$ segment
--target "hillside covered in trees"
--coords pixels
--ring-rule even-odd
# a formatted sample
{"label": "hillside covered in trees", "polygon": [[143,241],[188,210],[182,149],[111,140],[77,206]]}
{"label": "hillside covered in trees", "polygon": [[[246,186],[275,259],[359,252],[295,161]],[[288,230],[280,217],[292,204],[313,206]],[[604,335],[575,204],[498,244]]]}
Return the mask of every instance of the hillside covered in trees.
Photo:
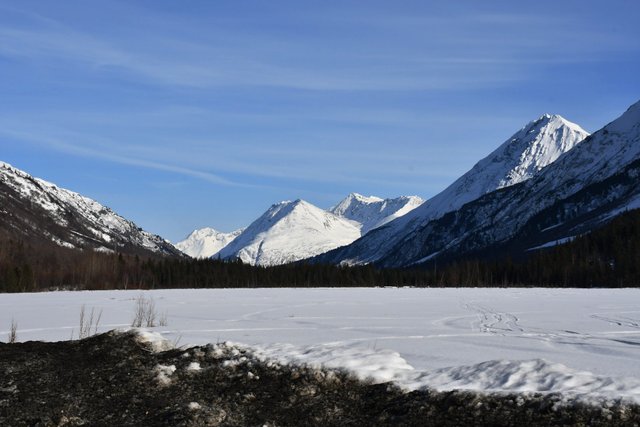
{"label": "hillside covered in trees", "polygon": [[24,292],[57,289],[119,289],[255,287],[374,286],[409,286],[428,287],[487,286],[597,287],[631,287],[640,285],[640,210],[633,210],[620,215],[599,229],[561,245],[532,252],[527,256],[517,260],[506,257],[453,260],[439,263],[435,261],[410,269],[379,269],[372,265],[352,267],[301,263],[270,267],[254,267],[237,261],[201,260],[170,257],[129,255],[63,248],[54,244],[44,245],[15,239],[7,235],[0,236],[0,292]]}

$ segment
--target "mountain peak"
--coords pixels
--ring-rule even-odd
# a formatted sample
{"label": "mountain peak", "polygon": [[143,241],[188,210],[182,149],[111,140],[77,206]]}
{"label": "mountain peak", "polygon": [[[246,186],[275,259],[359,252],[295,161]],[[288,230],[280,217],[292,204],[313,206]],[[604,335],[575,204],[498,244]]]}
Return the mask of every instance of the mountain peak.
{"label": "mountain peak", "polygon": [[530,127],[539,125],[543,124],[543,125],[556,120],[560,119],[562,118],[558,115],[547,113],[545,113],[541,115],[541,116],[534,120],[530,122],[529,123],[526,127]]}
{"label": "mountain peak", "polygon": [[640,100],[630,106],[627,110],[627,112],[634,111],[640,111]]}
{"label": "mountain peak", "polygon": [[263,215],[266,218],[273,222],[278,220],[285,216],[298,211],[316,207],[308,202],[302,199],[297,199],[292,201],[290,200],[286,200],[272,205]]}
{"label": "mountain peak", "polygon": [[530,179],[586,138],[589,134],[579,126],[557,115],[545,114],[528,123],[491,153],[480,161],[443,191],[392,222],[383,230],[365,235],[359,240],[335,255],[338,263],[344,260],[354,263],[377,261],[384,253],[385,247],[392,247],[421,226],[449,212],[459,209],[465,204],[477,199],[490,192],[517,184]]}
{"label": "mountain peak", "polygon": [[217,233],[218,233],[218,231],[210,227],[203,227],[205,228],[197,229],[193,230],[187,237],[196,237],[200,236],[211,235]]}
{"label": "mountain peak", "polygon": [[604,129],[610,132],[625,132],[632,128],[640,129],[640,100],[630,106],[619,118],[605,126]]}
{"label": "mountain peak", "polygon": [[514,185],[529,179],[585,139],[590,134],[578,125],[567,120],[559,115],[545,114],[530,122],[513,135],[440,194],[431,199],[421,210],[430,209],[429,217],[437,216],[458,208],[464,204],[489,192]]}
{"label": "mountain peak", "polygon": [[238,236],[244,229],[240,229],[227,234],[210,227],[206,227],[201,229],[196,229],[184,240],[174,245],[184,253],[194,258],[208,258],[215,255]]}
{"label": "mountain peak", "polygon": [[244,262],[257,265],[274,265],[287,263],[310,257],[350,243],[361,236],[358,225],[344,218],[337,216],[301,199],[289,201],[273,205],[261,216],[250,225],[233,241],[219,252],[219,256],[226,259],[239,258]]}
{"label": "mountain peak", "polygon": [[357,193],[350,193],[344,200],[328,210],[334,214],[362,224],[361,231],[363,235],[373,229],[381,226],[409,212],[424,202],[424,200],[416,196],[402,196],[392,199],[384,199],[374,196],[365,197]]}
{"label": "mountain peak", "polygon": [[348,195],[346,199],[354,199],[364,203],[373,203],[383,201],[383,199],[375,196],[365,196],[361,194],[354,192],[353,192]]}
{"label": "mountain peak", "polygon": [[526,180],[530,178],[543,168],[555,161],[559,156],[568,151],[587,137],[589,133],[576,124],[569,121],[558,115],[545,114],[526,125],[493,152],[476,164],[470,172],[484,175],[485,192],[510,186]]}
{"label": "mountain peak", "polygon": [[549,127],[556,128],[560,128],[565,127],[576,133],[585,134],[588,136],[588,132],[577,124],[572,122],[557,114],[545,113],[535,120],[530,122],[521,129],[527,133],[539,133],[544,129]]}
{"label": "mountain peak", "polygon": [[[576,131],[561,118],[539,127],[537,133],[519,132],[507,142],[523,150],[519,157],[515,151],[512,156],[503,155],[510,149],[502,146],[479,164],[477,171],[490,170],[495,159],[500,160],[499,165],[509,165],[510,159],[519,158],[521,162],[499,181],[499,185],[513,173],[526,180],[520,185],[506,185],[506,189],[486,197],[481,196],[459,207],[454,214],[443,220],[421,216],[417,227],[391,230],[398,236],[375,260],[388,267],[395,267],[423,261],[434,254],[445,257],[447,252],[458,256],[466,251],[477,253],[493,245],[501,246],[510,253],[524,247],[543,248],[551,241],[581,234],[625,211],[639,206],[640,194],[637,178],[640,172],[640,104],[636,103],[615,120],[582,141],[575,140],[584,134]],[[389,236],[385,234],[383,244],[389,245]],[[530,172],[534,174],[529,180],[523,172]],[[550,154],[558,155],[555,160]],[[548,161],[546,168],[542,161]]]}

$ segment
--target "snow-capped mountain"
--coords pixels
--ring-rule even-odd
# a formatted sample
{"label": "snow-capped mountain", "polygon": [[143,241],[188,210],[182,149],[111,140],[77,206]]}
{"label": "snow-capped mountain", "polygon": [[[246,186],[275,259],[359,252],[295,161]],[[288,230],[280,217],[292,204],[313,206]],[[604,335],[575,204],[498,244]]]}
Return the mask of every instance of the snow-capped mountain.
{"label": "snow-capped mountain", "polygon": [[33,241],[47,240],[67,248],[90,248],[100,251],[116,251],[132,253],[149,253],[179,255],[179,251],[167,241],[160,237],[142,230],[137,225],[117,214],[110,209],[91,199],[32,176],[6,163],[0,162],[0,229],[12,236]]}
{"label": "snow-capped mountain", "polygon": [[408,238],[419,228],[449,212],[454,211],[490,192],[512,186],[530,179],[586,138],[589,134],[579,126],[557,115],[545,114],[522,128],[443,191],[405,215],[369,233],[349,246],[335,251],[322,257],[323,261],[327,262],[356,264],[374,262],[387,255],[391,247]]}
{"label": "snow-capped mountain", "polygon": [[417,196],[403,196],[395,198],[382,199],[374,196],[367,197],[356,193],[351,193],[338,204],[329,210],[332,214],[355,221],[361,224],[361,233],[362,235],[395,219],[406,214],[424,203],[423,199]]}
{"label": "snow-capped mountain", "polygon": [[188,256],[195,258],[208,258],[215,255],[245,230],[241,229],[228,233],[221,232],[209,227],[204,228],[195,230],[185,239],[175,244],[175,246]]}
{"label": "snow-capped mountain", "polygon": [[488,194],[420,227],[394,246],[386,248],[385,254],[377,261],[384,266],[412,265],[431,258],[485,253],[489,250],[513,253],[571,237],[589,231],[625,210],[640,207],[640,101],[630,107],[622,116],[587,138],[529,180]]}
{"label": "snow-capped mountain", "polygon": [[219,258],[230,259],[238,258],[247,263],[264,266],[283,264],[307,258],[350,243],[360,236],[360,224],[337,216],[302,200],[280,202],[273,205],[229,244],[218,253]]}
{"label": "snow-capped mountain", "polygon": [[526,125],[442,192],[430,199],[428,205],[414,215],[423,219],[431,219],[459,208],[463,205],[487,193],[525,181],[537,174],[540,170],[557,160],[559,156],[568,151],[590,135],[578,125],[567,120],[558,115],[546,114]]}

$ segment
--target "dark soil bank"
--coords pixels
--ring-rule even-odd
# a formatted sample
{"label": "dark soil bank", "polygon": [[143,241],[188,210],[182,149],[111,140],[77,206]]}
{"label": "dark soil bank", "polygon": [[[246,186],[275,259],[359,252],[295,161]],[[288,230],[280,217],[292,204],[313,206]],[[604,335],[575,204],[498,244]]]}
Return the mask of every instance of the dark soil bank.
{"label": "dark soil bank", "polygon": [[15,344],[0,344],[0,426],[364,426],[464,426],[468,425],[511,426],[581,425],[588,426],[640,426],[640,410],[638,406],[616,403],[597,407],[580,404],[561,405],[559,395],[485,395],[467,392],[438,393],[427,391],[404,393],[388,384],[375,385],[363,383],[341,372],[286,366],[259,361],[243,350],[222,344],[154,353],[133,334],[112,332],[79,341],[53,343],[31,342]]}

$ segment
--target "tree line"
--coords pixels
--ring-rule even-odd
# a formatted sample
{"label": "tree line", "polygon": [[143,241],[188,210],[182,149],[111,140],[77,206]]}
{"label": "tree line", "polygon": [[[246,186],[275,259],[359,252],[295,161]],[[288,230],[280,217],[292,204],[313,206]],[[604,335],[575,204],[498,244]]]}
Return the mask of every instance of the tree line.
{"label": "tree line", "polygon": [[508,257],[495,260],[465,259],[455,260],[442,265],[432,264],[410,269],[380,269],[373,265],[357,266],[312,265],[304,262],[280,266],[266,267],[251,266],[238,261],[204,260],[105,253],[88,250],[82,251],[60,247],[52,243],[30,242],[0,235],[0,292],[26,292],[59,289],[86,289],[90,290],[115,289],[262,287],[354,287],[377,286],[454,287],[460,286],[577,287],[634,287],[640,285],[640,209],[620,215],[599,229],[556,247],[534,252],[523,259],[515,260]]}
{"label": "tree line", "polygon": [[35,244],[13,239],[0,239],[0,292],[21,292],[68,289],[81,290],[126,289],[255,287],[307,287],[330,286],[427,286],[427,276],[424,270],[381,270],[371,266],[344,267],[329,265],[312,265],[300,263],[269,267],[252,266],[238,261],[141,256],[118,253],[104,253],[87,250],[81,251],[60,247],[54,244]]}

